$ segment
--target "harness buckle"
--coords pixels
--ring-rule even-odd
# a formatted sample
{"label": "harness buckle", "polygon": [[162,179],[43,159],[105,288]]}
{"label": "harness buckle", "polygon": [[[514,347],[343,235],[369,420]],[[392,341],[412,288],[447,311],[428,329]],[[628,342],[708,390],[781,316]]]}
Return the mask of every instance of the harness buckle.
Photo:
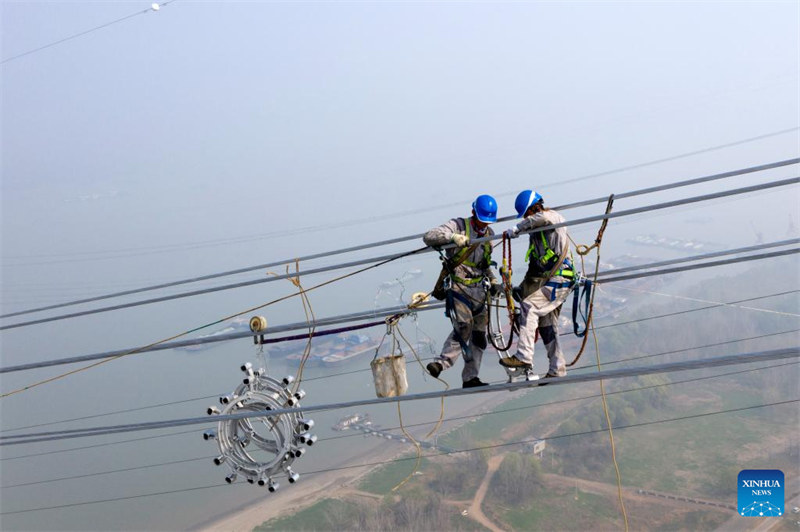
{"label": "harness buckle", "polygon": [[488,277],[484,276],[481,281],[481,286],[484,290],[488,292],[489,291],[491,287],[491,283]]}
{"label": "harness buckle", "polygon": [[443,288],[446,292],[452,288],[452,280],[450,276],[446,276],[443,281]]}

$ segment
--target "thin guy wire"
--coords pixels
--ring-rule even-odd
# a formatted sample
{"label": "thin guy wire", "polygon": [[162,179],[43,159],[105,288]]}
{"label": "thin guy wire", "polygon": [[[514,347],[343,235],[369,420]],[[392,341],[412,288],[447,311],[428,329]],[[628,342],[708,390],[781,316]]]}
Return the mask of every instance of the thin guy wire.
{"label": "thin guy wire", "polygon": [[[177,248],[186,249],[196,249],[204,246],[255,241],[278,235],[289,236],[324,229],[339,228],[395,218],[398,218],[451,207],[457,207],[468,203],[468,199],[460,201],[423,208],[412,209],[387,215],[370,217],[331,224],[304,227],[291,231],[277,231],[270,233],[239,237],[187,243],[170,246],[158,246],[146,248],[114,250],[107,252],[87,252],[80,255],[94,255],[106,253],[125,253],[117,257],[140,256],[128,254],[129,252],[147,250],[148,254]],[[598,174],[590,174],[568,180],[541,184],[540,188],[550,188],[602,176],[655,165],[707,152],[751,142],[791,132],[797,131],[800,127],[793,127],[733,142],[706,148],[644,163],[640,163],[602,172]],[[507,221],[515,219],[514,215],[498,218],[499,222]],[[775,168],[771,165],[763,165],[751,171]],[[503,192],[496,197],[512,196],[516,192]],[[25,263],[28,264],[51,264],[60,263],[66,261],[53,261],[45,263]],[[566,205],[557,207],[559,211],[574,205]],[[734,171],[732,175],[741,175],[744,173]],[[676,188],[669,183],[667,187]],[[116,257],[104,257],[99,260],[107,258],[118,258]],[[289,263],[288,259],[280,264]],[[684,186],[691,183],[684,181]],[[726,177],[723,173],[718,176]]]}
{"label": "thin guy wire", "polygon": [[[153,10],[152,7],[126,16],[67,37],[37,48],[7,58],[0,61],[0,65],[46,49],[50,48],[68,41],[88,34],[140,15],[146,14]],[[167,5],[177,0],[171,0],[158,4],[160,8]]]}
{"label": "thin guy wire", "polygon": [[9,461],[28,458],[52,455],[67,452],[98,448],[120,444],[143,441],[174,436],[192,433],[197,433],[196,429],[176,432],[165,434],[134,438],[130,439],[83,446],[36,453],[31,453],[31,454],[0,458],[0,461]]}

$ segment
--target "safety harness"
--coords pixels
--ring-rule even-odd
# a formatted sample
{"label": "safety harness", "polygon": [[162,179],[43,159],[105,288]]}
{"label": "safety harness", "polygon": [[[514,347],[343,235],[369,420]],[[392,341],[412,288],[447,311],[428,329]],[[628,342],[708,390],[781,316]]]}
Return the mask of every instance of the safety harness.
{"label": "safety harness", "polygon": [[[459,252],[454,255],[452,261],[455,265],[452,269],[450,276],[453,281],[468,286],[480,283],[484,276],[473,277],[464,279],[455,275],[455,270],[458,265],[462,264],[469,267],[484,269],[488,269],[491,263],[491,255],[492,247],[489,242],[483,242],[483,257],[479,264],[465,259],[475,251],[476,247],[472,246],[462,248]],[[471,217],[464,219],[465,227],[465,233],[468,240],[471,239]]]}
{"label": "safety harness", "polygon": [[[576,274],[571,256],[565,256],[559,267],[558,262],[561,257],[550,246],[545,235],[546,230],[539,232],[544,253],[541,257],[536,251],[536,241],[530,245],[525,257],[525,261],[528,262],[532,259],[536,262],[542,271],[549,271],[558,268],[548,275],[549,280],[544,284],[551,289],[550,301],[555,301],[557,296],[557,290],[562,289],[566,289],[571,290],[579,280],[579,276]],[[562,277],[565,281],[554,281],[553,277]]]}
{"label": "safety harness", "polygon": [[[467,266],[484,270],[488,269],[491,264],[491,255],[492,247],[490,242],[484,242],[483,247],[483,257],[478,263],[466,259],[477,249],[480,244],[475,244],[461,249],[448,261],[442,254],[444,267],[442,274],[447,270],[442,287],[445,294],[445,314],[451,321],[455,335],[462,350],[463,355],[466,361],[472,360],[467,340],[462,337],[458,330],[455,312],[455,300],[460,301],[469,309],[473,317],[478,315],[485,311],[485,304],[483,300],[475,301],[467,295],[457,290],[453,283],[465,286],[472,286],[482,282],[486,277],[482,275],[476,277],[464,278],[455,275],[456,268],[462,264]],[[463,219],[465,226],[465,234],[469,240],[471,236],[471,217]]]}

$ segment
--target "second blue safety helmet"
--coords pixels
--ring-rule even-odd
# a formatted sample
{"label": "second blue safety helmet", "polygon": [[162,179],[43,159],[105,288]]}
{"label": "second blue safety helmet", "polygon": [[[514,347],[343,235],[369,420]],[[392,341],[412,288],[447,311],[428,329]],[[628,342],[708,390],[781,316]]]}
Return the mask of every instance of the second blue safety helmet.
{"label": "second blue safety helmet", "polygon": [[472,205],[473,209],[478,220],[485,223],[494,223],[497,219],[497,202],[491,195],[479,195]]}
{"label": "second blue safety helmet", "polygon": [[542,200],[542,196],[537,192],[530,190],[524,190],[519,193],[515,201],[515,208],[517,212],[517,218],[523,217],[526,211],[533,205]]}

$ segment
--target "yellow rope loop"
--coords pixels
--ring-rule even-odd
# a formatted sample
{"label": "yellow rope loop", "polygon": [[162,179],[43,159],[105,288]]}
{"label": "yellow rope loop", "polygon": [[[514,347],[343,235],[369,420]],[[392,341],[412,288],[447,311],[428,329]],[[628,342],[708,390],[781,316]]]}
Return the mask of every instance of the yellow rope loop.
{"label": "yellow rope loop", "polygon": [[[405,336],[400,328],[397,326],[397,333],[404,341],[408,346],[420,366],[426,374],[429,374],[418,354],[412,345]],[[428,438],[435,434],[442,425],[444,417],[444,395],[441,398],[441,403],[440,416],[437,423],[425,437]],[[433,377],[444,385],[446,391],[449,389],[449,383],[438,377]]]}
{"label": "yellow rope loop", "polygon": [[[305,365],[311,353],[312,342],[316,327],[316,317],[305,289],[301,286],[299,271],[299,260],[295,259],[295,277],[288,277],[288,280],[298,289],[309,330],[309,336],[300,361],[291,393],[297,392],[302,381],[302,377]],[[286,267],[286,274],[289,275],[289,264]]]}
{"label": "yellow rope loop", "polygon": [[418,441],[408,433],[404,426],[401,408],[401,402],[397,401],[397,408],[400,425],[401,430],[406,437],[412,441],[415,446],[416,456],[416,461],[412,472],[400,482],[391,489],[392,492],[395,492],[410,480],[418,470],[421,460],[422,455],[421,451],[421,447]]}
{"label": "yellow rope loop", "polygon": [[[416,460],[414,468],[408,476],[390,490],[394,492],[410,480],[418,470],[421,460],[421,448],[418,441],[407,432],[404,426],[400,406],[400,400],[397,404],[400,423],[400,427],[404,435],[412,441],[416,448]],[[392,328],[392,334],[397,333],[410,349],[420,366],[427,373],[422,361],[413,346],[405,336],[399,326]],[[444,419],[444,396],[442,396],[441,401],[440,416],[435,426],[426,434],[425,439],[429,438],[438,431],[442,424]],[[436,377],[436,379],[443,383],[447,391],[449,387],[446,381]]]}

